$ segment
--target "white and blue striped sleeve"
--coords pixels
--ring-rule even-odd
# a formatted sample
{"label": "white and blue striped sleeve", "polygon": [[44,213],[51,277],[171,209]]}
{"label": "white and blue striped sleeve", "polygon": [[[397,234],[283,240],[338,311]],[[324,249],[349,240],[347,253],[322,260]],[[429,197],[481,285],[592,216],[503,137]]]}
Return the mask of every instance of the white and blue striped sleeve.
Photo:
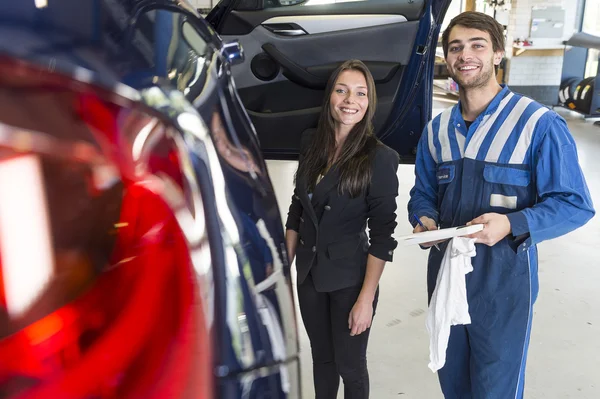
{"label": "white and blue striped sleeve", "polygon": [[415,166],[415,184],[410,193],[410,199],[408,205],[409,221],[414,227],[416,224],[413,215],[417,215],[419,217],[426,216],[438,223],[439,213],[437,208],[438,200],[438,185],[436,175],[437,164],[435,159],[436,151],[433,141],[432,123],[430,122],[425,128],[420,139],[417,150]]}
{"label": "white and blue striped sleeve", "polygon": [[566,234],[582,226],[593,217],[595,213],[589,191],[582,171],[580,166],[575,142],[563,118],[554,113],[544,125],[545,134],[541,136],[538,143],[533,142],[535,179],[538,200],[536,204],[532,207],[507,215],[510,221],[513,235],[518,236],[529,233],[531,245]]}

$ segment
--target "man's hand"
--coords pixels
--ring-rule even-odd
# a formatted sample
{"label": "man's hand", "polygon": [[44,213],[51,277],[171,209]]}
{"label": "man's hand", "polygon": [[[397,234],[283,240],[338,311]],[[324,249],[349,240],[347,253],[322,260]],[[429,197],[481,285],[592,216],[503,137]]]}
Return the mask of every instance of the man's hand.
{"label": "man's hand", "polygon": [[353,336],[358,335],[370,328],[373,316],[373,304],[372,300],[364,300],[359,296],[349,315],[348,324],[350,330],[350,335]]}
{"label": "man's hand", "polygon": [[435,221],[428,217],[424,216],[420,217],[420,219],[422,223],[426,228],[426,229],[417,224],[412,233],[416,233],[428,230],[436,230],[438,229],[436,224]]}
{"label": "man's hand", "polygon": [[[433,230],[438,230],[438,228],[435,222],[435,221],[428,217],[424,216],[419,218],[423,224],[426,228],[421,227],[418,223],[413,231],[413,233],[424,232],[422,231]],[[440,241],[436,241],[424,243],[421,244],[422,247],[427,248],[431,247],[436,244],[440,243],[447,240],[438,240]]]}
{"label": "man's hand", "polygon": [[507,216],[505,215],[494,213],[488,213],[480,216],[467,223],[467,225],[478,224],[484,224],[484,229],[474,234],[467,236],[470,238],[476,238],[478,243],[482,243],[492,247],[495,244],[511,233],[511,225]]}

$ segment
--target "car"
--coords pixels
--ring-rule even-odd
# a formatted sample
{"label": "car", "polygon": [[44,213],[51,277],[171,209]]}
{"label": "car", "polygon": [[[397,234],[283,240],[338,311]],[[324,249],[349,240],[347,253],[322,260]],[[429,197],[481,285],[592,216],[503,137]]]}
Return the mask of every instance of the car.
{"label": "car", "polygon": [[222,0],[204,20],[185,0],[26,0],[18,2],[0,1],[0,238],[0,367],[0,389],[5,397],[127,397],[300,398],[297,324],[281,219],[263,158],[296,158],[301,134],[316,124],[326,78],[340,62],[355,57],[365,61],[375,75],[380,102],[376,121],[377,135],[409,163],[431,111],[431,80],[435,45],[448,0],[372,0],[355,2]]}
{"label": "car", "polygon": [[374,75],[378,98],[377,110],[374,122],[376,133],[383,142],[398,152],[403,163],[414,163],[418,141],[425,126],[431,118],[432,88],[436,43],[450,0],[366,0],[358,1],[312,0],[221,0],[205,18],[225,41],[238,40],[244,49],[246,61],[231,68],[242,101],[257,131],[265,158],[294,159],[298,156],[301,135],[316,126],[327,80],[332,71],[346,59],[359,59],[364,61]]}
{"label": "car", "polygon": [[57,398],[300,398],[297,324],[281,218],[254,127],[237,93],[230,68],[245,58],[239,42],[225,42],[187,2],[152,0],[0,1],[0,246],[0,395],[4,398],[52,397]]}

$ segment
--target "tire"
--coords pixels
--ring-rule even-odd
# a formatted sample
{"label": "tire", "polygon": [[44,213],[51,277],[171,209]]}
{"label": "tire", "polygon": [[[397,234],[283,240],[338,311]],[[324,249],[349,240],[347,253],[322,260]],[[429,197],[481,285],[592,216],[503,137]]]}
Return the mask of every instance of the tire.
{"label": "tire", "polygon": [[594,91],[595,77],[590,77],[585,79],[581,83],[581,89],[578,98],[575,102],[576,108],[577,110],[589,115],[592,102],[592,99],[594,95]]}

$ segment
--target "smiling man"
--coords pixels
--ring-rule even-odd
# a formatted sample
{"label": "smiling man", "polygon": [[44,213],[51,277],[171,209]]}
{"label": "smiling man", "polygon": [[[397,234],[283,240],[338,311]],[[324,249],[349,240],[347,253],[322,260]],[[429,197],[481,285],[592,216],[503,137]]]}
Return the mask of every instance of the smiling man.
{"label": "smiling man", "polygon": [[[415,173],[416,179],[408,206],[410,222],[416,225],[413,215],[417,215],[427,229],[455,227],[469,223],[484,223],[484,229],[475,235],[477,255],[472,259],[473,271],[466,276],[467,296],[472,324],[452,326],[444,365],[438,373],[445,398],[523,398],[525,366],[533,313],[532,308],[538,293],[537,260],[537,243],[565,234],[585,224],[594,214],[591,198],[579,164],[575,143],[564,120],[551,110],[498,84],[495,72],[504,54],[503,27],[488,15],[466,11],[452,20],[442,38],[448,71],[459,86],[460,102],[432,120],[423,132],[418,148]],[[428,291],[431,298],[448,241],[429,253]],[[424,227],[416,226],[414,232],[422,231]]]}

